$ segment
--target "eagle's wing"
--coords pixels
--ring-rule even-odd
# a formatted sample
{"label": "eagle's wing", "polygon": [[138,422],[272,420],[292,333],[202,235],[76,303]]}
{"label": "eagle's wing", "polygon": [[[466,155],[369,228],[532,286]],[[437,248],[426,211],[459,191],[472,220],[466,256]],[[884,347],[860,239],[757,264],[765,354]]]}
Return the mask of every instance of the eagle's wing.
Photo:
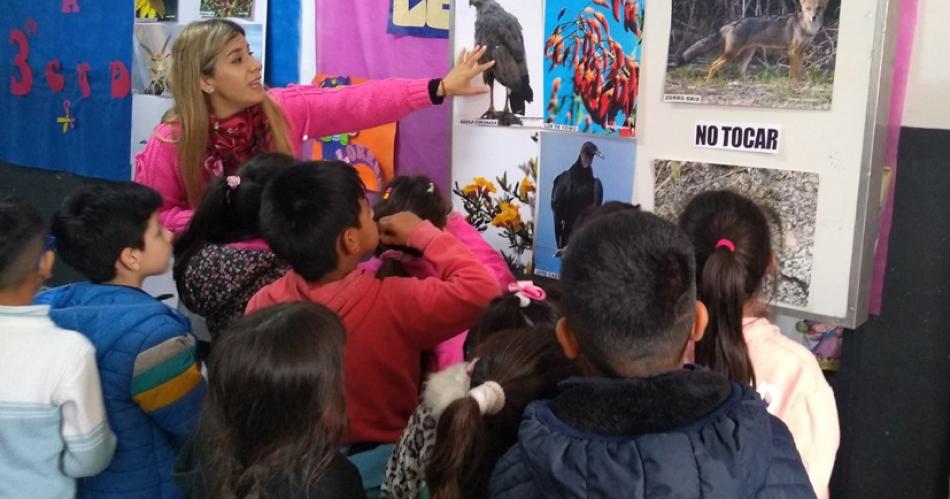
{"label": "eagle's wing", "polygon": [[551,204],[552,210],[556,217],[561,217],[570,197],[570,179],[569,172],[565,171],[556,177],[553,184]]}
{"label": "eagle's wing", "polygon": [[479,16],[476,22],[476,43],[490,48],[485,56],[485,60],[494,60],[496,64],[492,70],[497,80],[508,88],[515,89],[521,84],[523,76],[528,75],[526,53],[521,25],[515,16],[499,8],[491,12]]}

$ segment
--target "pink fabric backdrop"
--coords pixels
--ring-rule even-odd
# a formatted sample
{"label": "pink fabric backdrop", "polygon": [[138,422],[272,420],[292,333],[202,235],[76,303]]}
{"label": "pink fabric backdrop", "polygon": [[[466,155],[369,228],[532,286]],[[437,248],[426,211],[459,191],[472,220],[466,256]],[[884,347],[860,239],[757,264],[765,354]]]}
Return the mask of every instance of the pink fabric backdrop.
{"label": "pink fabric backdrop", "polygon": [[892,96],[885,156],[885,163],[892,168],[890,188],[885,208],[882,214],[881,227],[875,258],[872,285],[872,293],[870,305],[870,314],[879,315],[881,311],[889,241],[893,212],[894,194],[897,178],[899,141],[909,72],[910,70],[913,44],[916,27],[918,7],[918,0],[902,0],[894,65]]}
{"label": "pink fabric backdrop", "polygon": [[[378,79],[390,77],[421,78],[440,78],[449,70],[449,44],[447,39],[397,37],[387,33],[390,0],[316,0],[316,60],[318,73]],[[450,183],[450,133],[449,120],[451,104],[448,100],[443,105],[418,112],[399,122],[396,150],[396,174],[426,174],[438,185],[447,190]]]}

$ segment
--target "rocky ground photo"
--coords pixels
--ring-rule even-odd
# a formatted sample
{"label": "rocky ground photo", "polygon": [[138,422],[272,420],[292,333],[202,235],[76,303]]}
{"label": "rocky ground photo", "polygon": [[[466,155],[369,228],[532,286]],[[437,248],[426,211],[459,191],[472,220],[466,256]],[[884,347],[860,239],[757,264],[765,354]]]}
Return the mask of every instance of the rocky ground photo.
{"label": "rocky ground photo", "polygon": [[772,223],[773,242],[779,263],[778,286],[765,283],[763,299],[773,304],[806,307],[808,303],[812,270],[819,184],[819,177],[816,173],[733,166],[693,162],[655,161],[655,213],[663,218],[675,221],[686,205],[698,193],[711,190],[730,190],[746,195],[760,204]]}

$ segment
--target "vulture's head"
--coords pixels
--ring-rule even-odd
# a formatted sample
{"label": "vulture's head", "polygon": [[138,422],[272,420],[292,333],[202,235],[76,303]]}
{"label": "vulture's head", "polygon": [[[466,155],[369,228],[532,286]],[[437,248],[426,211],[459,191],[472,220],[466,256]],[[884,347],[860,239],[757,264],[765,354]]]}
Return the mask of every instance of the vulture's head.
{"label": "vulture's head", "polygon": [[588,141],[583,144],[579,156],[581,164],[584,168],[591,168],[592,166],[594,156],[604,159],[604,155],[599,150],[597,146],[592,142]]}
{"label": "vulture's head", "polygon": [[484,0],[469,0],[469,5],[474,7],[477,8],[481,6],[484,2]]}

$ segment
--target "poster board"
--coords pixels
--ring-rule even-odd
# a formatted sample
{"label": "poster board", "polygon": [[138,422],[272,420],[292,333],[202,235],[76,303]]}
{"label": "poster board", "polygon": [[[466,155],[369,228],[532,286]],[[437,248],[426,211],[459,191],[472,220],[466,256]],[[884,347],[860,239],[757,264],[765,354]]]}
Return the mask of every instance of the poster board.
{"label": "poster board", "polygon": [[[644,1],[618,0],[614,10],[605,1],[592,6],[583,0],[493,0],[489,2],[456,0],[453,5],[450,42],[454,55],[464,48],[472,48],[478,39],[496,39],[508,48],[523,44],[526,78],[508,86],[513,121],[492,114],[505,108],[507,90],[496,80],[493,102],[488,95],[453,100],[452,149],[453,209],[464,215],[505,258],[515,274],[558,276],[561,252],[555,242],[552,187],[556,177],[578,159],[581,147],[588,141],[610,153],[609,168],[598,173],[610,187],[603,189],[603,200],[631,200],[636,148],[634,134]],[[591,67],[581,72],[593,82],[604,81],[606,86],[575,88],[572,75],[585,63]],[[602,104],[603,112],[592,121],[603,125],[583,125],[585,113],[591,113]],[[496,26],[497,39],[485,34],[487,25]],[[515,104],[519,96],[529,95],[529,99]],[[588,206],[579,206],[577,211],[599,205],[600,201]],[[543,142],[550,146],[547,156],[543,151]],[[561,37],[571,38],[565,43],[555,43]],[[530,82],[531,92],[523,89]],[[583,98],[597,99],[595,104]]]}
{"label": "poster board", "polygon": [[[175,37],[189,23],[209,18],[216,4],[225,5],[225,9],[235,9],[240,16],[228,18],[242,25],[245,29],[248,42],[254,55],[263,63],[266,45],[267,0],[242,0],[238,2],[218,2],[211,0],[176,0],[175,5],[175,16],[165,20],[136,18],[128,43],[132,51],[133,63],[130,68],[132,73],[131,135],[130,140],[132,158],[143,149],[148,138],[163,116],[174,105],[170,93],[160,85],[155,85],[153,73],[148,66],[152,55],[160,55],[163,49],[169,54]],[[171,41],[166,47],[163,43],[168,37]],[[207,9],[202,13],[203,6]]]}
{"label": "poster board", "polygon": [[[661,160],[707,163],[816,173],[820,179],[814,239],[812,272],[808,305],[776,304],[776,312],[797,317],[831,321],[853,328],[867,320],[871,270],[880,212],[880,193],[883,168],[884,133],[887,120],[891,81],[888,61],[892,58],[897,1],[866,2],[855,0],[842,0],[833,93],[834,98],[828,110],[801,110],[699,105],[664,101],[672,12],[671,2],[652,2],[644,30],[648,35],[644,45],[636,176],[634,200],[650,211],[655,208],[654,161]],[[781,144],[776,155],[700,148],[693,145],[697,120],[728,123],[768,123],[782,126]]]}

